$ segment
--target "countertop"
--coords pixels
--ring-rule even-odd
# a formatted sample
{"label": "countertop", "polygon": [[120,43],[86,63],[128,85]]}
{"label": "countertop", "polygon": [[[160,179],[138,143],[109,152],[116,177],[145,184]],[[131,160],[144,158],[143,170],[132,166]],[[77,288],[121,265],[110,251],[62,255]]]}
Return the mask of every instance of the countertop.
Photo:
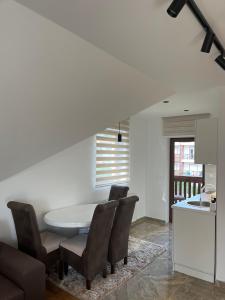
{"label": "countertop", "polygon": [[210,211],[210,207],[204,207],[196,206],[188,204],[189,201],[199,201],[200,199],[200,194],[197,195],[182,201],[176,203],[171,206],[174,209],[181,209],[188,210],[192,212],[204,213],[209,214],[216,215],[216,212],[214,212]]}

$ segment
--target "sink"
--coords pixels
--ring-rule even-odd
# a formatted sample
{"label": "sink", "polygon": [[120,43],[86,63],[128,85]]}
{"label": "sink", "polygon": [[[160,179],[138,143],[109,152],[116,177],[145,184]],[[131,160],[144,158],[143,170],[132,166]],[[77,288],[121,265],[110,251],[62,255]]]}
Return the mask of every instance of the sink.
{"label": "sink", "polygon": [[201,207],[199,206],[206,207],[210,207],[210,202],[206,201],[188,201],[187,203],[190,205],[198,206]]}

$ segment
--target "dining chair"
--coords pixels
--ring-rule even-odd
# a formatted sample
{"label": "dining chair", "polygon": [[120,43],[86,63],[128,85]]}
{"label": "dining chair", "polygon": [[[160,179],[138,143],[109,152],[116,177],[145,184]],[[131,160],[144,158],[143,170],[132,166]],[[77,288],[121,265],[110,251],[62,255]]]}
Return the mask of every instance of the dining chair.
{"label": "dining chair", "polygon": [[129,190],[129,187],[128,186],[112,185],[110,191],[109,195],[109,199],[108,199],[109,201],[114,200],[118,200],[122,198],[127,197],[127,194]]}
{"label": "dining chair", "polygon": [[58,234],[47,231],[39,232],[37,220],[35,212],[33,206],[29,204],[14,201],[10,201],[7,205],[11,210],[15,225],[18,243],[18,249],[42,262],[46,265],[46,271],[49,272],[49,268],[53,265],[60,262],[60,257],[59,246],[60,242],[66,239],[66,238]]}
{"label": "dining chair", "polygon": [[[61,243],[60,248],[61,259],[63,263],[60,265],[67,265],[71,266],[84,276],[86,279],[86,288],[91,290],[91,283],[95,276],[99,273],[103,272],[104,279],[107,275],[107,269],[106,271],[107,264],[108,246],[114,217],[116,208],[118,205],[118,201],[111,201],[106,203],[97,205],[95,209],[90,227],[88,234],[78,235]],[[61,270],[61,279],[63,279],[64,270]]]}
{"label": "dining chair", "polygon": [[[129,190],[129,188],[128,186],[112,185],[110,189],[110,191],[108,201],[115,200],[120,200],[118,199],[122,198],[126,197]],[[80,234],[87,234],[89,230],[89,227],[85,227],[87,228],[81,228],[79,231]]]}
{"label": "dining chair", "polygon": [[111,265],[111,274],[115,273],[115,264],[124,258],[124,264],[127,264],[128,256],[128,244],[130,228],[131,224],[136,203],[140,199],[136,196],[131,196],[129,197],[118,200],[119,204],[117,208],[114,220],[109,243],[108,260]]}

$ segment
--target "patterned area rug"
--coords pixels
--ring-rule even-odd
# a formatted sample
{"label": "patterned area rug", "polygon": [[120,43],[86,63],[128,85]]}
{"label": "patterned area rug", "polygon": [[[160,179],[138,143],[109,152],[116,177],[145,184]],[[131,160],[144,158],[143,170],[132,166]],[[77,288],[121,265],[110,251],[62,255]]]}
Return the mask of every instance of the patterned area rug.
{"label": "patterned area rug", "polygon": [[68,276],[65,276],[63,281],[59,281],[56,273],[52,273],[50,276],[50,281],[74,296],[79,299],[84,300],[89,300],[104,299],[104,296],[108,295],[116,288],[123,284],[153,261],[161,254],[166,251],[165,247],[146,241],[130,237],[129,240],[129,249],[128,264],[124,266],[123,261],[117,264],[117,265],[115,274],[110,274],[110,266],[108,266],[108,275],[105,280],[100,274],[93,280],[91,290],[87,290],[85,286],[85,279],[81,275],[71,268],[69,268]]}

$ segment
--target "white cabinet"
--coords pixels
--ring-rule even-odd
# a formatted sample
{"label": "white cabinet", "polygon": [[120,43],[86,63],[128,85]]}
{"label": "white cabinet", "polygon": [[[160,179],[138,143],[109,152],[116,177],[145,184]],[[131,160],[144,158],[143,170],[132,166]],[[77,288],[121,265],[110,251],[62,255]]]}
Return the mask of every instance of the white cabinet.
{"label": "white cabinet", "polygon": [[200,164],[212,164],[217,165],[217,153],[218,131],[218,120],[215,118],[210,118],[206,119],[196,120],[196,127],[195,148],[195,163]]}
{"label": "white cabinet", "polygon": [[215,260],[215,214],[208,212],[201,212],[185,209],[173,208],[173,262],[174,270],[179,272],[211,282],[214,282]]}

